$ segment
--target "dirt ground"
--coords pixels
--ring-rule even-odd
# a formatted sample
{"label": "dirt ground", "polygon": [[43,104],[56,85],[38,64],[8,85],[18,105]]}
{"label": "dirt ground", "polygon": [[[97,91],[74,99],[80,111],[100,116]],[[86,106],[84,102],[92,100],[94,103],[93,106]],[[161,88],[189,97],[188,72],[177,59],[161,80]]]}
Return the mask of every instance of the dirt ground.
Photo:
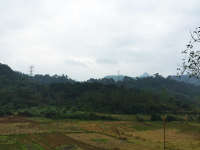
{"label": "dirt ground", "polygon": [[13,115],[15,116],[6,116],[0,117],[0,123],[24,123],[39,124],[47,124],[50,122],[39,122],[31,120],[25,120],[27,119],[24,119],[28,117],[21,116],[17,116]]}
{"label": "dirt ground", "polygon": [[[166,143],[166,147],[170,149],[179,149],[184,150],[191,149],[193,146],[193,149],[200,149],[199,135],[187,134],[178,132],[178,130],[169,129],[165,131],[166,135],[165,139]],[[129,135],[128,141],[133,142],[137,142],[138,144],[142,144],[154,148],[152,147],[158,148],[163,147],[163,136],[164,131],[162,130],[157,130],[151,131],[153,130],[147,130],[149,131],[136,132],[138,131],[132,132],[125,132],[125,134]]]}
{"label": "dirt ground", "polygon": [[[65,134],[65,135],[70,137],[78,141],[80,141],[89,145],[90,145],[101,148],[106,149],[110,149],[119,148],[119,146],[121,150],[134,150],[139,148],[140,147],[141,150],[142,148],[142,146],[139,146],[129,143],[125,141],[119,140],[121,139],[112,138],[112,137],[97,133],[77,133],[73,134]],[[107,142],[96,142],[90,139],[95,139],[95,138],[97,139],[102,138],[107,140]]]}
{"label": "dirt ground", "polygon": [[[136,122],[138,126],[138,122],[134,121],[88,121],[60,120],[58,126],[58,133],[57,130],[57,122],[42,118],[29,118],[33,120],[27,120],[28,117],[20,116],[6,117],[1,117],[0,120],[0,149],[6,138],[8,139],[7,141],[12,142],[10,139],[13,136],[25,147],[29,150],[34,149],[39,149],[40,146],[48,150],[55,149],[67,150],[81,148],[81,150],[99,150],[103,149],[124,150],[158,150],[163,149],[163,129],[151,129],[143,131],[136,131]],[[200,136],[198,135],[186,133],[181,133],[176,129],[166,129],[166,145],[167,149],[177,149],[186,150],[191,149],[196,150],[200,149]],[[105,142],[99,142],[92,140],[97,138],[102,138],[108,141]],[[12,145],[7,143],[7,145]],[[14,145],[17,146],[17,143]]]}
{"label": "dirt ground", "polygon": [[44,124],[48,124],[50,122],[39,122],[30,120],[26,120],[27,117],[21,116],[5,116],[0,118],[0,134],[2,135],[19,134],[36,133],[40,133],[48,131],[42,126],[40,125]]}
{"label": "dirt ground", "polygon": [[26,123],[2,123],[4,124],[0,124],[0,134],[3,135],[18,134],[36,133],[46,132],[47,130],[43,127],[36,124]]}
{"label": "dirt ground", "polygon": [[[75,140],[69,137],[64,135],[65,134],[57,133],[41,133],[43,134],[38,134],[30,135],[29,137],[33,138],[33,137],[39,141],[39,140],[43,141],[43,145],[42,143],[37,143],[39,144],[48,150],[58,147],[67,147],[64,149],[68,149],[66,148],[71,146],[77,147],[81,147],[82,150],[89,150],[87,149],[94,150],[102,150],[102,148],[99,148],[93,145],[89,145],[84,143],[80,141]],[[49,145],[45,145],[45,143],[49,143]]]}

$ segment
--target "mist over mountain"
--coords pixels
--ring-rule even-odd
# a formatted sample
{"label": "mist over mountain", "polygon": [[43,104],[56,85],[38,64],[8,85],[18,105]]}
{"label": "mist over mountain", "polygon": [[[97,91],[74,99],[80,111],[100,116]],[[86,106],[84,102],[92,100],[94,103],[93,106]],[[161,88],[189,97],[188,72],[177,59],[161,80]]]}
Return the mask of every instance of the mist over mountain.
{"label": "mist over mountain", "polygon": [[146,72],[140,76],[139,77],[139,78],[148,77],[148,76],[151,77],[151,75]]}
{"label": "mist over mountain", "polygon": [[182,81],[189,84],[194,84],[196,86],[200,86],[200,82],[199,79],[198,79],[194,77],[189,78],[190,75],[181,75],[180,78],[175,75],[171,75],[170,78],[175,80],[179,82],[183,82]]}
{"label": "mist over mountain", "polygon": [[[189,84],[194,84],[196,86],[200,86],[200,82],[199,79],[198,79],[194,77],[189,78],[189,75],[180,75],[180,78],[175,75],[170,75],[167,77],[166,78],[170,77],[170,79],[173,79],[179,82],[183,82],[182,81]],[[124,79],[125,75],[120,75],[118,80],[118,76],[116,75],[110,75],[103,77],[109,79],[111,78],[115,80],[116,83],[119,79],[120,80],[122,81]],[[150,77],[153,75],[151,75],[146,72],[145,73],[139,76],[138,78]],[[130,77],[132,78],[136,80],[137,80],[137,77]]]}
{"label": "mist over mountain", "polygon": [[[124,75],[120,75],[118,79],[118,76],[116,75],[110,75],[103,77],[105,78],[109,78],[107,79],[113,78],[115,81],[116,82],[119,80],[123,80],[125,76]],[[152,76],[150,75],[149,75],[146,71],[145,73],[139,76],[138,78],[144,78],[142,77]],[[130,77],[132,78],[137,80],[137,77]]]}

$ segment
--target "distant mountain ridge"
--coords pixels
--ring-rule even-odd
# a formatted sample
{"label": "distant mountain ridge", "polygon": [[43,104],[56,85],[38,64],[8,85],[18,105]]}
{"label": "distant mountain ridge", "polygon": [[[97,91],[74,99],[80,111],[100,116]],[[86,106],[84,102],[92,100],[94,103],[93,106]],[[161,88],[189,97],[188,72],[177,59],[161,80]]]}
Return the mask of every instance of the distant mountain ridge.
{"label": "distant mountain ridge", "polygon": [[[170,77],[170,78],[175,80],[179,82],[184,82],[190,84],[194,84],[196,86],[200,86],[200,79],[194,78],[196,77],[193,77],[189,78],[189,75],[180,75],[180,78],[175,75],[170,75],[167,77],[166,78]],[[115,80],[116,83],[118,80],[118,76],[116,75],[110,75],[108,76],[103,77],[105,78],[109,78],[107,79],[112,78]],[[142,78],[150,76],[149,77],[153,76],[151,75],[146,72],[145,73],[139,76],[138,78]],[[119,78],[119,80],[123,80],[124,76],[125,77],[124,75],[120,75]],[[136,77],[130,77],[132,78],[136,80],[137,80]],[[198,77],[200,78],[200,76]]]}
{"label": "distant mountain ridge", "polygon": [[[194,78],[196,77],[193,77],[189,78],[190,75],[181,75],[180,78],[175,75],[170,75],[170,78],[175,80],[179,82],[184,82],[190,84],[194,84],[196,86],[200,86],[200,79]],[[199,78],[199,76],[197,77]]]}
{"label": "distant mountain ridge", "polygon": [[[112,78],[117,82],[119,80],[124,80],[122,79],[126,76],[123,75],[120,75],[118,80],[118,76],[116,75],[107,75],[109,76],[105,76],[104,78],[108,78],[108,79]],[[141,78],[149,76],[150,78],[151,75],[146,72],[145,73],[139,76],[138,78]],[[136,77],[132,77],[132,78],[137,80]]]}
{"label": "distant mountain ridge", "polygon": [[146,72],[140,76],[138,77],[141,78],[149,76],[150,78],[151,75]]}

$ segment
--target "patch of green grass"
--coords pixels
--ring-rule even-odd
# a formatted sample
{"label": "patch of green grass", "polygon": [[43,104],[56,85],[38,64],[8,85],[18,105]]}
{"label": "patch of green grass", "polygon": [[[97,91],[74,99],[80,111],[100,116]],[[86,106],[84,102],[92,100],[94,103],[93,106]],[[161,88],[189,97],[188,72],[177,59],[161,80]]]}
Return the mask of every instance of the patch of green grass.
{"label": "patch of green grass", "polygon": [[69,127],[62,128],[65,129],[76,131],[77,129],[77,127],[71,126]]}
{"label": "patch of green grass", "polygon": [[145,126],[145,122],[141,122],[137,121],[138,122],[134,122],[134,126],[131,127],[138,131],[145,131],[150,130],[163,129],[163,122],[159,121],[150,121],[151,125],[152,126],[146,125]]}
{"label": "patch of green grass", "polygon": [[77,146],[71,145],[63,145],[61,147],[57,147],[55,148],[61,150],[68,149],[73,150],[77,150]]}
{"label": "patch of green grass", "polygon": [[[187,125],[186,123],[182,123],[178,121],[173,121],[171,122],[167,122],[166,125],[166,129],[176,129],[180,132],[195,133],[200,133],[200,127],[198,126],[193,125],[197,123],[193,122],[192,122]],[[155,130],[159,129],[163,129],[163,126],[164,122],[162,121],[150,121],[151,125],[152,126],[149,126],[145,125],[145,122],[134,122],[134,126],[131,128],[133,128],[138,131]]]}
{"label": "patch of green grass", "polygon": [[22,149],[20,145],[17,143],[13,144],[0,144],[0,150],[21,150]]}
{"label": "patch of green grass", "polygon": [[37,144],[32,144],[34,145],[23,145],[22,149],[25,150],[29,149],[40,150],[46,150],[44,148]]}
{"label": "patch of green grass", "polygon": [[13,144],[17,142],[17,139],[13,136],[0,136],[0,144]]}
{"label": "patch of green grass", "polygon": [[29,120],[40,122],[49,122],[53,120],[49,118],[39,117],[29,117],[24,119]]}
{"label": "patch of green grass", "polygon": [[188,124],[188,125],[185,123],[179,123],[181,122],[173,121],[175,122],[166,123],[166,129],[177,129],[181,132],[194,133],[198,133],[199,135],[200,131],[200,127],[196,126],[192,124]]}
{"label": "patch of green grass", "polygon": [[102,123],[102,121],[97,121],[97,123]]}
{"label": "patch of green grass", "polygon": [[192,121],[193,122],[189,121],[188,124],[200,124],[198,122]]}
{"label": "patch of green grass", "polygon": [[101,143],[106,142],[108,142],[108,140],[103,138],[94,138],[90,140]]}

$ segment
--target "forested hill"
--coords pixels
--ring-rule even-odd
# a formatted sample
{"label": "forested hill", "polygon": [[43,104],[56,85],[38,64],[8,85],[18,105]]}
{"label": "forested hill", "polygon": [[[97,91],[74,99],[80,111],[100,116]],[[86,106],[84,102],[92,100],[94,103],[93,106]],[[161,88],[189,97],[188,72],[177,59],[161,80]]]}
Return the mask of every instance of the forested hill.
{"label": "forested hill", "polygon": [[27,85],[28,84],[32,81],[30,80],[26,77],[24,77],[20,75],[15,73],[8,65],[2,64],[0,62],[0,89],[3,88],[16,88]]}
{"label": "forested hill", "polygon": [[[132,77],[125,76],[122,80],[115,83],[111,77],[110,79],[104,78],[105,82],[101,82],[107,84],[110,82],[118,85],[119,86],[123,86],[129,89],[129,88],[133,88],[147,90],[153,91],[156,93],[165,92],[171,95],[173,98],[178,99],[184,102],[189,101],[190,101],[198,106],[200,106],[200,95],[199,90],[200,92],[200,86],[196,86],[193,84],[189,84],[182,81],[183,82],[178,82],[178,81],[174,79],[169,76],[166,78],[163,77],[157,73],[156,72],[155,77],[150,77],[133,79]],[[87,81],[90,82],[95,82],[100,83],[101,80],[93,79],[91,79]]]}
{"label": "forested hill", "polygon": [[[180,78],[175,75],[170,75],[166,78],[170,77],[170,78],[175,80],[179,82],[183,82],[182,81],[189,84],[194,84],[196,86],[200,86],[200,82],[199,79],[198,79],[194,77],[189,78],[190,75],[180,75]],[[116,75],[111,75],[103,77],[109,79],[114,79],[116,83],[118,80],[122,80],[121,81],[123,80],[125,76],[124,75],[120,75],[118,79],[118,76]],[[138,77],[130,77],[133,79],[137,80],[137,78],[144,78],[144,76],[142,75]],[[150,74],[149,77],[151,77]],[[147,72],[146,74],[148,74]]]}
{"label": "forested hill", "polygon": [[77,82],[73,84],[68,82],[63,82],[44,84],[29,80],[32,79],[14,71],[6,65],[0,64],[0,106],[9,106],[17,109],[25,107],[41,106],[52,106],[56,105],[63,106],[70,106],[83,107],[101,112],[114,113],[120,112],[125,113],[136,113],[140,112],[144,113],[148,113],[154,110],[159,112],[164,111],[191,110],[197,110],[200,104],[199,95],[199,87],[182,82],[178,82],[169,78],[167,80],[157,73],[155,77],[142,78],[135,80],[126,76],[123,80],[116,83],[113,79],[90,79],[83,83]]}
{"label": "forested hill", "polygon": [[20,72],[16,71],[14,72],[22,76],[28,77],[30,80],[34,81],[44,84],[56,83],[63,82],[65,82],[63,83],[68,82],[74,84],[76,81],[69,78],[68,77],[68,76],[63,74],[63,75],[60,76],[56,74],[52,76],[48,75],[50,74],[43,75],[37,74],[33,76],[28,76],[30,75],[22,73]]}
{"label": "forested hill", "polygon": [[179,99],[183,101],[187,101],[189,100],[193,101],[196,105],[200,106],[200,95],[199,90],[200,92],[200,86],[196,86],[191,84],[188,84],[182,81],[183,82],[179,82],[175,80],[170,78],[171,77],[165,78],[163,77],[157,73],[155,77],[139,78],[137,79],[139,80],[135,80],[130,77],[127,77],[127,76],[122,80],[124,81],[120,81],[116,84],[125,86],[128,88],[133,88],[146,90],[148,89],[157,92],[165,91],[170,94],[173,98]]}
{"label": "forested hill", "polygon": [[200,86],[200,79],[198,79],[194,77],[189,78],[190,75],[181,75],[181,77],[180,78],[174,75],[175,76],[170,76],[171,79],[174,79],[179,82],[183,82],[182,81],[189,84],[194,84],[196,86]]}
{"label": "forested hill", "polygon": [[[123,75],[118,75],[120,76],[114,75],[111,75],[103,77],[109,79],[114,79],[115,81],[116,82],[120,80],[123,80],[125,76]],[[137,80],[137,78],[141,78],[149,76],[150,78],[151,74],[150,76],[146,71],[145,73],[141,75],[138,77],[130,77]]]}

